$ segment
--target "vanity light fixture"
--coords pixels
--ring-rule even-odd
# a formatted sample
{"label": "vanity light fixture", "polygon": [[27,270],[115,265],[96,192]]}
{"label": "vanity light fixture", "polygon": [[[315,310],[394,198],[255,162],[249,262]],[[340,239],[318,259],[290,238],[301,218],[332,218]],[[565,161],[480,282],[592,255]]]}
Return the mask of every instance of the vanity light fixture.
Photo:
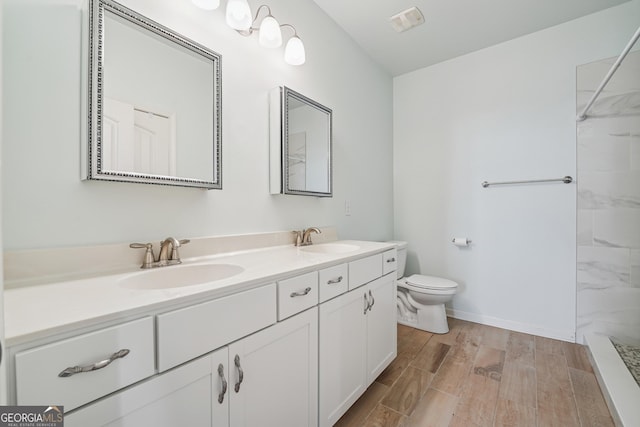
{"label": "vanity light fixture", "polygon": [[[247,0],[228,0],[226,11],[226,21],[229,26],[234,29],[240,34],[244,36],[251,36],[255,31],[259,33],[258,40],[260,45],[267,48],[276,48],[281,46],[283,41],[282,32],[282,28],[288,28],[292,30],[293,34],[286,43],[284,55],[285,62],[291,65],[301,65],[305,63],[306,59],[306,54],[303,42],[297,34],[296,28],[289,24],[280,24],[271,13],[270,7],[264,4],[258,7],[255,17],[252,19],[251,11]],[[207,10],[212,10],[218,8],[221,1],[217,0],[192,0],[193,4],[202,9]],[[259,26],[254,26],[257,24],[260,13],[262,9],[266,10],[266,15],[262,19]]]}
{"label": "vanity light fixture", "polygon": [[228,0],[226,11],[226,23],[232,28],[240,31],[245,30],[249,30],[252,24],[250,7],[246,0]]}

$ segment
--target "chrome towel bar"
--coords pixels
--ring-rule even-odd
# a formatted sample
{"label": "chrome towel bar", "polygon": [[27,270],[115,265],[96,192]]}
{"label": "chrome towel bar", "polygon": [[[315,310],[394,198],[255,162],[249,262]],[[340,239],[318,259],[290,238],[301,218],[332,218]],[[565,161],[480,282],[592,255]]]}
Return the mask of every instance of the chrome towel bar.
{"label": "chrome towel bar", "polygon": [[530,180],[514,181],[492,182],[483,181],[481,184],[484,189],[492,185],[501,185],[518,184],[533,183],[556,182],[562,182],[566,184],[573,182],[573,178],[570,176],[566,176],[562,178],[546,179]]}

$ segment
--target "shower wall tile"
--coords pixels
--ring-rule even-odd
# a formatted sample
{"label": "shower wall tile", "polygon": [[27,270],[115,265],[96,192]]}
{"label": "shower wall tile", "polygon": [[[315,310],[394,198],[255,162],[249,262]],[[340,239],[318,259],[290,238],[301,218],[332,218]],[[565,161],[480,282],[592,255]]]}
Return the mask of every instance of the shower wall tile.
{"label": "shower wall tile", "polygon": [[638,288],[638,292],[640,292],[640,250],[630,250],[630,282],[631,286]]}
{"label": "shower wall tile", "polygon": [[[585,333],[591,332],[636,340],[640,339],[640,50],[629,54],[589,112],[586,120],[577,124],[577,276],[577,338],[580,343]],[[580,113],[615,59],[608,59],[580,66],[577,69],[577,111]]]}
{"label": "shower wall tile", "polygon": [[630,259],[629,250],[625,248],[591,247],[584,246],[577,247],[577,280],[579,289],[607,288],[612,287],[630,287]]}
{"label": "shower wall tile", "polygon": [[637,135],[640,130],[640,125],[638,122],[638,111],[624,116],[595,116],[590,115],[585,121],[577,123],[577,134],[579,138],[588,138],[599,137],[604,138],[627,137]]}
{"label": "shower wall tile", "polygon": [[[583,107],[590,98],[597,86],[601,83],[603,76],[605,76],[617,59],[617,57],[613,57],[582,65],[578,67],[577,80],[577,89],[582,92],[586,92],[584,95],[577,98],[577,105]],[[640,55],[632,51],[625,59],[621,66],[606,86],[606,91],[616,93],[624,93],[630,90],[630,88],[638,88],[638,76],[640,76]]]}
{"label": "shower wall tile", "polygon": [[611,172],[607,173],[601,172],[587,172],[579,174],[578,199],[578,209],[629,208],[640,208],[640,171],[633,172]]}
{"label": "shower wall tile", "polygon": [[583,334],[591,332],[635,340],[640,340],[640,334],[640,292],[635,288],[606,288],[602,289],[578,289],[577,303],[580,308],[577,318],[578,342],[582,341]]}
{"label": "shower wall tile", "polygon": [[593,226],[593,236],[594,244],[598,246],[621,247],[640,249],[640,209],[609,209],[594,211]]}
{"label": "shower wall tile", "polygon": [[630,140],[628,137],[612,136],[586,136],[578,138],[578,150],[577,163],[578,171],[582,172],[597,171],[625,171],[630,169]]}
{"label": "shower wall tile", "polygon": [[636,136],[630,137],[630,167],[632,171],[640,171],[640,135]]}
{"label": "shower wall tile", "polygon": [[590,210],[582,209],[578,209],[577,214],[577,245],[582,246],[589,246],[593,244],[593,229],[592,225],[593,221],[593,212]]}

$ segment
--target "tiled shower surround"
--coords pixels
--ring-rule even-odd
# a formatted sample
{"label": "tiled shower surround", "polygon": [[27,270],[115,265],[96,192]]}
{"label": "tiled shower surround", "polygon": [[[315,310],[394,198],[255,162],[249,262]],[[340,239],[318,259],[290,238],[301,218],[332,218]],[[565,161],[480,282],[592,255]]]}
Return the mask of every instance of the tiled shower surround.
{"label": "tiled shower surround", "polygon": [[[577,246],[577,340],[581,343],[585,333],[597,333],[615,337],[624,342],[640,343],[640,52],[636,51],[629,54],[589,112],[587,120],[577,123]],[[577,67],[577,112],[581,111],[616,59],[612,58]]]}

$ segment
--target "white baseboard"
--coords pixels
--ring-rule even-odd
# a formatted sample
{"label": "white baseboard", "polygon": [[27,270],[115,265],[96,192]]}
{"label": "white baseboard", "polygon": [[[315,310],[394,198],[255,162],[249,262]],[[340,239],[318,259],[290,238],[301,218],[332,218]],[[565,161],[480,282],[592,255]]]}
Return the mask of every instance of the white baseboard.
{"label": "white baseboard", "polygon": [[447,315],[454,318],[510,330],[544,337],[571,342],[575,342],[575,331],[571,331],[551,330],[534,325],[511,321],[475,313],[466,312],[450,308],[446,308]]}

